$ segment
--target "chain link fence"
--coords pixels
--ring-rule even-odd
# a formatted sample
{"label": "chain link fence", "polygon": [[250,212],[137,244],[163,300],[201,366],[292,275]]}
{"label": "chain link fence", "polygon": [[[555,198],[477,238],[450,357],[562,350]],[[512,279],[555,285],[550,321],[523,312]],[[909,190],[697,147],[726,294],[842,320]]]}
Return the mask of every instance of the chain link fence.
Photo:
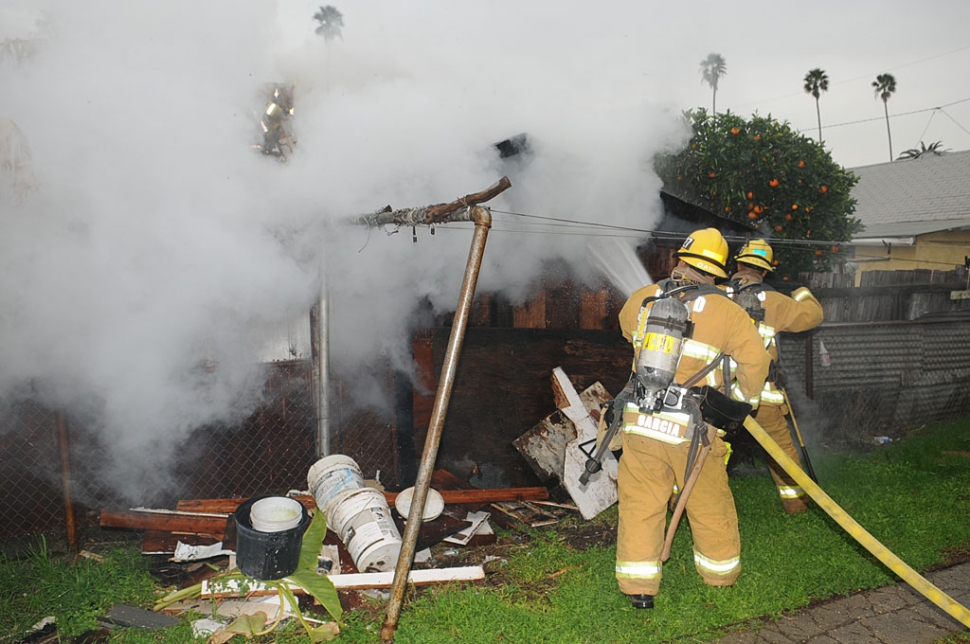
{"label": "chain link fence", "polygon": [[[306,474],[317,457],[317,426],[312,391],[312,370],[309,361],[270,364],[263,403],[239,425],[199,427],[184,443],[174,474],[175,485],[138,501],[137,505],[173,509],[179,499],[216,498],[244,498],[261,494],[278,494],[307,489]],[[100,437],[63,414],[29,400],[8,404],[0,418],[0,510],[5,519],[0,525],[0,537],[3,541],[45,534],[57,539],[66,537],[72,517],[83,539],[99,539],[97,526],[101,509],[124,510],[133,505],[110,486],[99,471],[99,456],[108,452]],[[377,478],[390,487],[397,485],[395,429],[393,423],[371,412],[339,413],[330,430],[331,453],[343,453],[355,459],[367,477]]]}

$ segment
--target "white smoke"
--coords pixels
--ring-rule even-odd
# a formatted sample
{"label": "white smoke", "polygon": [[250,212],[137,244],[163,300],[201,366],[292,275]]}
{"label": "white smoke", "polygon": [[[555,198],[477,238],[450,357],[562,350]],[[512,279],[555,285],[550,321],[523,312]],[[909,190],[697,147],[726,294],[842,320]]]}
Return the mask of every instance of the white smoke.
{"label": "white smoke", "polygon": [[[404,370],[409,320],[423,297],[439,312],[455,307],[471,239],[469,227],[418,233],[369,230],[345,222],[389,204],[399,209],[445,202],[492,185],[505,171],[492,144],[525,131],[533,148],[532,162],[517,169],[513,187],[490,207],[557,218],[648,229],[660,217],[659,181],[648,167],[652,152],[684,139],[677,112],[648,97],[632,61],[582,46],[582,30],[547,22],[564,11],[563,3],[452,3],[379,1],[335,6],[344,14],[343,38],[327,43],[314,33],[316,3],[286,1],[129,3],[116,0],[19,2],[13,11],[42,18],[23,36],[42,43],[26,63],[0,65],[0,117],[15,122],[29,143],[36,188],[22,204],[3,194],[0,287],[0,398],[32,381],[53,405],[83,407],[128,469],[159,471],[181,439],[201,424],[249,414],[260,386],[256,362],[259,330],[284,325],[310,310],[325,275],[331,302],[333,369],[345,373],[381,354]],[[511,232],[520,222],[496,215],[478,288],[505,292],[518,301],[527,298],[545,261],[565,257],[581,279],[592,279],[585,243],[595,229],[545,228],[542,233]],[[268,81],[295,84],[295,152],[285,165],[253,152],[260,88]],[[625,22],[617,17],[592,42],[604,44]]]}

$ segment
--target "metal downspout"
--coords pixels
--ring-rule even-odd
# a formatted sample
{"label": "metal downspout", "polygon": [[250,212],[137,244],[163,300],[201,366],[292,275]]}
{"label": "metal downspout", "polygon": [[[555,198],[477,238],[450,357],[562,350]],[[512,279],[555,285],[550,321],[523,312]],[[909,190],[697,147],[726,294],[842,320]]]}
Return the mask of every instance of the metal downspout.
{"label": "metal downspout", "polygon": [[316,454],[318,458],[330,455],[329,403],[329,364],[330,346],[328,289],[325,275],[321,275],[321,288],[319,298],[311,311],[310,320],[311,328],[312,382],[316,416]]}
{"label": "metal downspout", "polygon": [[423,452],[414,488],[414,492],[402,541],[402,547],[395,571],[387,613],[381,632],[381,642],[393,642],[414,557],[418,534],[421,527],[424,508],[441,437],[441,433],[445,418],[469,315],[473,301],[488,232],[491,225],[491,215],[485,208],[475,206],[471,211],[470,219],[476,224],[460,294],[445,355]]}

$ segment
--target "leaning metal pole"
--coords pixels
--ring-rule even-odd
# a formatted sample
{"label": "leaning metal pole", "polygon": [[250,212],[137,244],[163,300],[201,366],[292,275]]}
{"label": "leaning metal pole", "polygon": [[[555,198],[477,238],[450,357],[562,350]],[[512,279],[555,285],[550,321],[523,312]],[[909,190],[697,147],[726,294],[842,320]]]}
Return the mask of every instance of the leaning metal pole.
{"label": "leaning metal pole", "polygon": [[444,360],[412,500],[393,581],[386,617],[381,630],[381,642],[393,642],[414,557],[418,534],[421,527],[424,508],[440,441],[457,365],[474,296],[491,219],[490,213],[482,207],[477,206],[471,209],[470,218],[475,224],[474,234],[465,271],[464,278]]}

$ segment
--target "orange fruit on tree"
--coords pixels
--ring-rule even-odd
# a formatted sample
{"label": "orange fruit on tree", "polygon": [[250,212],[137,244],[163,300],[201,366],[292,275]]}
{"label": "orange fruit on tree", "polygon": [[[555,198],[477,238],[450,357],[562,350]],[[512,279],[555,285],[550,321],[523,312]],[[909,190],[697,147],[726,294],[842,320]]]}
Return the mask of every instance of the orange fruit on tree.
{"label": "orange fruit on tree", "polygon": [[815,255],[820,256],[824,253],[823,252],[821,249],[816,249],[815,251]]}
{"label": "orange fruit on tree", "polygon": [[755,213],[760,214],[764,212],[764,208],[760,205],[755,205],[753,209]]}
{"label": "orange fruit on tree", "polygon": [[747,192],[747,198],[750,199],[748,200],[753,199],[753,193],[754,192],[751,191]]}
{"label": "orange fruit on tree", "polygon": [[819,188],[819,192],[823,194],[827,193],[828,189],[826,185],[822,185],[820,189]]}
{"label": "orange fruit on tree", "polygon": [[778,260],[773,260],[772,263],[773,266],[776,266],[780,265],[780,261]]}
{"label": "orange fruit on tree", "polygon": [[736,135],[740,133],[740,128],[736,127],[735,127],[730,130],[732,134]]}
{"label": "orange fruit on tree", "polygon": [[790,221],[794,218],[793,217],[791,213],[786,213],[784,218],[785,218],[786,221]]}
{"label": "orange fruit on tree", "polygon": [[717,175],[717,173],[713,171],[709,172],[709,177],[711,178],[715,178]]}
{"label": "orange fruit on tree", "polygon": [[748,218],[752,220],[754,220],[758,219],[758,215],[756,212],[752,211],[748,213]]}
{"label": "orange fruit on tree", "polygon": [[798,210],[798,206],[797,204],[793,204],[791,208],[793,209],[791,210]]}
{"label": "orange fruit on tree", "polygon": [[772,187],[777,187],[780,183],[780,181],[776,178],[773,179],[769,181],[769,186]]}
{"label": "orange fruit on tree", "polygon": [[724,210],[725,212],[729,212],[731,211],[731,207],[729,206],[725,206]]}
{"label": "orange fruit on tree", "polygon": [[782,232],[782,231],[784,227],[780,224],[774,226],[774,230],[777,232]]}
{"label": "orange fruit on tree", "polygon": [[812,231],[811,230],[807,230],[806,235],[806,236],[810,236]]}
{"label": "orange fruit on tree", "polygon": [[834,244],[831,248],[831,251],[834,253],[839,252],[839,247],[835,245]]}
{"label": "orange fruit on tree", "polygon": [[753,139],[756,141],[760,140],[760,135],[756,135],[758,134],[754,135]]}
{"label": "orange fruit on tree", "polygon": [[805,162],[804,160],[800,160],[798,164],[799,169],[800,168],[802,168],[805,166]]}

